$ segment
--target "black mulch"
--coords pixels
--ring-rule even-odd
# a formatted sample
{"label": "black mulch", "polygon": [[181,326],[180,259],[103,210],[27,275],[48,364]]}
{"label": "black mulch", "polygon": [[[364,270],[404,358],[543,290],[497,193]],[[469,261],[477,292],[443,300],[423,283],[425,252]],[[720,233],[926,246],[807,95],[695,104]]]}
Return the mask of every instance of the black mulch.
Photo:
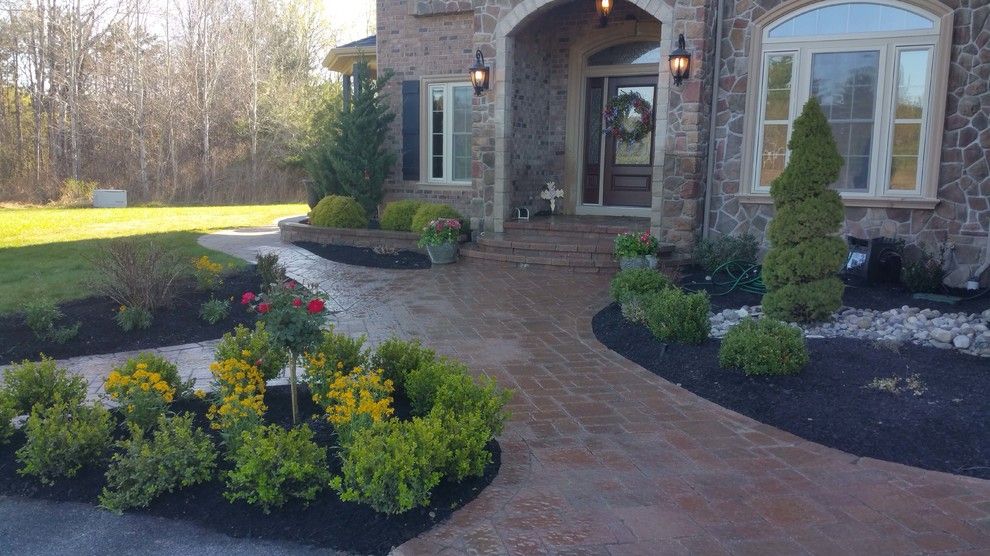
{"label": "black mulch", "polygon": [[[149,508],[131,511],[162,517],[188,521],[233,537],[288,541],[360,554],[386,554],[393,548],[430,529],[477,496],[494,478],[500,468],[500,446],[494,441],[488,446],[494,458],[481,478],[470,478],[460,483],[445,481],[434,490],[431,505],[394,516],[381,515],[364,505],[342,502],[331,489],[324,490],[313,503],[292,502],[266,515],[260,509],[242,502],[230,503],[223,497],[224,483],[220,479],[165,495],[155,500]],[[63,501],[95,503],[105,482],[102,469],[84,468],[75,478],[59,480],[53,487],[45,487],[31,477],[16,474],[18,466],[14,452],[24,441],[23,433],[17,432],[10,443],[0,447],[0,494]],[[312,402],[305,386],[300,393],[301,415],[310,417],[307,421],[315,433],[315,441],[329,448],[328,460],[331,473],[338,474],[340,469],[332,428],[324,419],[315,416],[320,411]],[[269,387],[266,396],[266,420],[288,427],[292,423],[288,386]],[[196,413],[196,424],[208,431],[209,427],[204,415],[207,403],[197,400],[179,400],[174,405],[175,412],[190,411]],[[409,416],[408,400],[396,397],[396,414],[401,418]],[[220,469],[230,469],[229,465],[220,457]]]}
{"label": "black mulch", "polygon": [[431,269],[431,263],[427,255],[407,250],[399,250],[393,253],[376,253],[372,248],[337,245],[324,245],[313,242],[295,242],[294,244],[325,259],[346,264],[367,267],[389,269]]}
{"label": "black mulch", "polygon": [[[807,340],[811,363],[799,374],[793,376],[747,377],[741,370],[721,368],[718,363],[719,341],[710,339],[700,346],[665,344],[655,339],[646,327],[625,321],[617,304],[611,304],[593,318],[594,334],[604,345],[663,378],[713,402],[806,439],[862,457],[869,457],[934,470],[990,479],[990,423],[987,400],[990,395],[990,361],[955,352],[906,344],[895,351],[863,341],[843,338]],[[864,387],[876,378],[907,377],[916,374],[927,389],[920,397],[908,392],[893,394]]]}
{"label": "black mulch", "polygon": [[[254,319],[239,303],[243,291],[258,291],[260,280],[253,265],[244,269],[225,275],[222,287],[213,294],[196,289],[192,282],[184,282],[177,287],[175,300],[170,306],[155,312],[152,325],[149,329],[123,332],[114,319],[119,305],[105,297],[91,297],[63,304],[59,306],[65,316],[58,325],[70,325],[76,322],[82,322],[79,335],[63,345],[38,340],[27,326],[22,313],[0,314],[0,365],[25,359],[37,359],[40,353],[57,358],[145,349],[215,339],[219,338],[238,324],[253,325]],[[228,318],[212,325],[199,318],[201,304],[212,296],[218,299],[232,299]]]}
{"label": "black mulch", "polygon": [[[978,313],[990,308],[990,292],[981,293],[947,288],[943,294],[965,298],[960,303],[952,304],[913,298],[912,293],[901,285],[887,284],[866,286],[847,283],[843,298],[844,305],[855,308],[879,310],[899,309],[904,306],[935,309],[944,312],[955,312]],[[686,270],[681,282],[684,287],[694,290],[703,289],[711,294],[712,309],[717,311],[761,304],[761,295],[737,290],[724,295],[715,295],[728,291],[728,286],[716,286],[705,280],[706,273],[697,267]],[[726,281],[725,276],[715,276],[716,280]]]}

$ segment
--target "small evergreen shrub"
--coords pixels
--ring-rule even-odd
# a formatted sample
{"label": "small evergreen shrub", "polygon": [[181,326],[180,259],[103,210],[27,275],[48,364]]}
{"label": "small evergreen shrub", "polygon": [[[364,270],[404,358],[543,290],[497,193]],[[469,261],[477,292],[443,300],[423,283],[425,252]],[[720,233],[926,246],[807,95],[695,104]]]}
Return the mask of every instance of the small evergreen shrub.
{"label": "small evergreen shrub", "polygon": [[759,246],[756,237],[748,233],[737,236],[724,235],[717,238],[708,238],[700,240],[696,246],[694,255],[695,261],[709,273],[713,272],[725,263],[736,261],[749,265],[756,263]]}
{"label": "small evergreen shrub", "polygon": [[792,134],[788,146],[792,154],[785,169],[770,185],[776,213],[768,226],[767,234],[771,247],[763,263],[762,277],[768,291],[763,298],[763,308],[767,316],[784,321],[813,321],[827,318],[840,307],[844,287],[837,275],[846,256],[846,245],[837,235],[844,218],[843,206],[839,194],[829,186],[837,180],[844,162],[837,149],[827,120],[816,98],[812,97],[805,105],[801,115],[794,121]]}
{"label": "small evergreen shrub", "polygon": [[115,320],[119,327],[125,332],[131,332],[137,330],[144,330],[151,327],[153,319],[152,313],[148,310],[142,307],[130,307],[121,305],[115,316]]}
{"label": "small evergreen shrub", "polygon": [[3,379],[0,391],[8,400],[16,414],[30,414],[35,405],[50,406],[58,399],[68,403],[80,402],[85,399],[88,384],[82,377],[70,374],[66,369],[58,367],[53,359],[43,356],[40,362],[23,361],[22,363],[14,365],[3,373]]}
{"label": "small evergreen shrub", "polygon": [[436,355],[433,350],[423,347],[419,340],[406,341],[393,337],[380,344],[370,360],[370,367],[374,369],[382,369],[384,379],[392,380],[396,387],[405,388],[406,378],[410,372],[422,365],[430,363],[436,360]]}
{"label": "small evergreen shrub", "polygon": [[306,372],[305,382],[309,385],[311,392],[326,392],[335,375],[341,373],[345,374],[366,366],[368,359],[368,352],[365,346],[365,336],[355,338],[335,332],[332,325],[328,330],[323,331],[322,339],[316,348],[305,356],[304,365]]}
{"label": "small evergreen shrub", "polygon": [[499,389],[491,379],[485,379],[479,382],[464,374],[449,374],[440,384],[429,416],[440,422],[445,433],[447,459],[444,468],[444,475],[459,481],[469,476],[482,476],[486,465],[491,462],[491,455],[486,444],[502,432],[506,415],[504,407],[511,397],[511,392]]}
{"label": "small evergreen shrub", "polygon": [[81,326],[81,321],[69,326],[56,326],[56,322],[63,318],[63,314],[56,304],[48,300],[41,299],[27,303],[24,307],[25,319],[27,325],[37,339],[62,345],[76,337]]}
{"label": "small evergreen shrub", "polygon": [[11,420],[16,416],[13,402],[0,391],[0,445],[5,444],[12,435],[14,431],[14,427]]}
{"label": "small evergreen shrub", "polygon": [[446,452],[445,431],[437,419],[416,417],[409,421],[390,420],[381,422],[357,432],[352,441],[342,447],[340,455],[342,462],[341,475],[333,477],[331,484],[342,500],[368,504],[376,511],[388,514],[399,514],[419,506],[428,506],[432,491],[443,478],[442,469],[447,462],[437,456]]}
{"label": "small evergreen shrub", "polygon": [[467,367],[462,363],[445,358],[441,358],[432,362],[422,365],[408,373],[405,383],[405,392],[410,401],[412,413],[419,416],[424,416],[432,410],[439,390],[442,384],[452,375],[467,375],[468,371]]}
{"label": "small evergreen shrub", "polygon": [[200,308],[200,318],[212,325],[224,320],[229,316],[230,302],[224,299],[216,299],[213,298],[203,303]]}
{"label": "small evergreen shrub", "polygon": [[645,306],[642,297],[635,297],[621,305],[621,313],[624,319],[632,323],[639,324],[645,324],[646,320]]}
{"label": "small evergreen shrub", "polygon": [[259,253],[256,258],[256,270],[261,278],[260,291],[267,292],[270,288],[272,284],[281,285],[287,278],[287,270],[280,262],[278,254],[273,252],[263,254]]}
{"label": "small evergreen shrub", "polygon": [[414,230],[412,224],[415,215],[419,208],[423,205],[423,201],[413,200],[402,200],[389,203],[385,206],[380,219],[380,226],[383,230],[406,231],[414,231],[418,232],[421,230]]}
{"label": "small evergreen shrub", "polygon": [[722,341],[719,353],[720,366],[740,368],[748,375],[794,374],[800,370],[810,361],[801,330],[780,321],[767,318],[757,320],[746,319],[729,329]]}
{"label": "small evergreen shrub", "polygon": [[410,231],[418,233],[422,232],[432,221],[443,218],[462,220],[461,214],[451,207],[447,205],[443,204],[423,203],[416,211],[412,219]]}
{"label": "small evergreen shrub", "polygon": [[285,350],[280,348],[272,342],[263,322],[258,321],[253,330],[242,325],[237,325],[233,331],[224,334],[215,351],[215,361],[221,362],[231,359],[245,359],[259,369],[265,381],[280,377],[289,361],[289,355]]}
{"label": "small evergreen shrub", "polygon": [[193,426],[193,414],[188,413],[170,418],[159,414],[153,436],[149,438],[140,427],[130,427],[131,438],[116,442],[118,452],[113,455],[106,476],[106,484],[100,496],[100,505],[115,512],[134,507],[146,507],[158,496],[210,480],[215,468],[216,450],[209,436],[202,430]]}
{"label": "small evergreen shrub", "polygon": [[341,228],[366,228],[368,224],[368,218],[364,208],[354,199],[350,197],[332,195],[323,198],[309,214],[310,224],[314,226]]}
{"label": "small evergreen shrub", "polygon": [[936,293],[942,289],[946,273],[944,263],[947,247],[943,242],[934,254],[925,249],[921,249],[918,259],[905,265],[902,271],[902,281],[909,291],[919,293]]}
{"label": "small evergreen shrub", "polygon": [[621,271],[613,278],[610,284],[610,294],[617,303],[624,304],[636,298],[668,289],[675,286],[665,276],[651,269],[630,269]]}
{"label": "small evergreen shrub", "polygon": [[111,433],[113,426],[109,412],[101,405],[85,406],[79,401],[64,401],[56,397],[53,403],[47,407],[39,404],[32,410],[25,426],[26,442],[15,454],[21,465],[18,474],[36,476],[43,484],[54,484],[55,478],[74,477],[81,467],[101,461],[111,445]]}
{"label": "small evergreen shrub", "polygon": [[659,340],[698,344],[704,342],[710,334],[710,302],[706,292],[686,293],[676,288],[672,288],[648,295],[643,298],[646,325]]}
{"label": "small evergreen shrub", "polygon": [[243,432],[240,442],[235,451],[229,456],[234,467],[226,475],[227,488],[224,495],[231,502],[242,500],[250,504],[260,506],[265,513],[269,513],[273,507],[281,507],[291,498],[310,501],[331,482],[327,465],[326,450],[315,443],[311,429],[306,425],[287,430],[273,424]]}

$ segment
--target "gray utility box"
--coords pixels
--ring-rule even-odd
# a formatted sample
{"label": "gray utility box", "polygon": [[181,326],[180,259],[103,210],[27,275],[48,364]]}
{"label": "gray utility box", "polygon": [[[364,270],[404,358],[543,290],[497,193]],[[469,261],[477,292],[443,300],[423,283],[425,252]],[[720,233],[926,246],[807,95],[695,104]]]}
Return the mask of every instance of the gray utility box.
{"label": "gray utility box", "polygon": [[93,193],[93,208],[122,208],[127,206],[127,190],[105,189],[96,189]]}

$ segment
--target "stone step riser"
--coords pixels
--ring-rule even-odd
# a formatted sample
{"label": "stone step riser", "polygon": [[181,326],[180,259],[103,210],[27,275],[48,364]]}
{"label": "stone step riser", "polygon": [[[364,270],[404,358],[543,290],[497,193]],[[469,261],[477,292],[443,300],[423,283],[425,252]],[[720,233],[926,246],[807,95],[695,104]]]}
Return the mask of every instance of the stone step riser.
{"label": "stone step riser", "polygon": [[467,248],[461,250],[461,255],[471,258],[510,263],[550,267],[588,273],[607,272],[614,272],[619,266],[612,260],[605,261],[568,259],[564,257],[523,255],[519,254],[484,250],[479,248]]}
{"label": "stone step riser", "polygon": [[478,244],[488,249],[492,249],[535,252],[541,254],[547,253],[551,254],[556,253],[567,254],[571,253],[611,255],[613,248],[612,242],[578,243],[568,242],[568,238],[562,238],[556,242],[528,242],[524,239],[518,240],[503,240],[480,238]]}

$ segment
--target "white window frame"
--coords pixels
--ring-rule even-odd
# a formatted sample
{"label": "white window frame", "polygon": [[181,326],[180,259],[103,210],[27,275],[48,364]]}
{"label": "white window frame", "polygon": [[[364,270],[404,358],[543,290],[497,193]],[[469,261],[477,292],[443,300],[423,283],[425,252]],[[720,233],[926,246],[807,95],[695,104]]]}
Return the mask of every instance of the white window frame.
{"label": "white window frame", "polygon": [[[871,145],[870,178],[866,191],[841,191],[842,198],[857,202],[934,199],[936,195],[947,80],[952,11],[927,0],[912,0],[908,3],[891,0],[841,0],[821,1],[806,0],[796,2],[796,7],[780,7],[759,20],[754,31],[754,50],[750,59],[752,80],[747,99],[747,111],[756,115],[746,125],[743,150],[743,193],[765,198],[770,188],[760,183],[764,120],[768,80],[766,69],[770,55],[793,54],[790,114],[788,139],[795,119],[810,95],[811,58],[815,53],[832,52],[879,51],[879,65],[874,113],[874,127]],[[926,49],[929,53],[919,156],[917,186],[914,191],[890,189],[890,179],[898,57],[900,52]],[[867,3],[887,5],[910,11],[933,21],[933,29],[807,37],[769,38],[769,31],[782,22],[805,12],[832,5],[849,3]]]}
{"label": "white window frame", "polygon": [[[425,143],[426,163],[424,169],[425,181],[432,184],[440,184],[464,186],[470,186],[472,182],[470,174],[467,179],[457,180],[453,179],[454,167],[454,138],[453,123],[454,113],[453,92],[455,88],[462,87],[472,88],[469,82],[456,81],[424,83],[425,93],[424,113],[426,122],[425,129]],[[433,118],[433,95],[435,91],[442,91],[444,98],[443,131],[443,175],[439,177],[433,177],[433,161],[434,157],[433,146],[434,125]]]}

